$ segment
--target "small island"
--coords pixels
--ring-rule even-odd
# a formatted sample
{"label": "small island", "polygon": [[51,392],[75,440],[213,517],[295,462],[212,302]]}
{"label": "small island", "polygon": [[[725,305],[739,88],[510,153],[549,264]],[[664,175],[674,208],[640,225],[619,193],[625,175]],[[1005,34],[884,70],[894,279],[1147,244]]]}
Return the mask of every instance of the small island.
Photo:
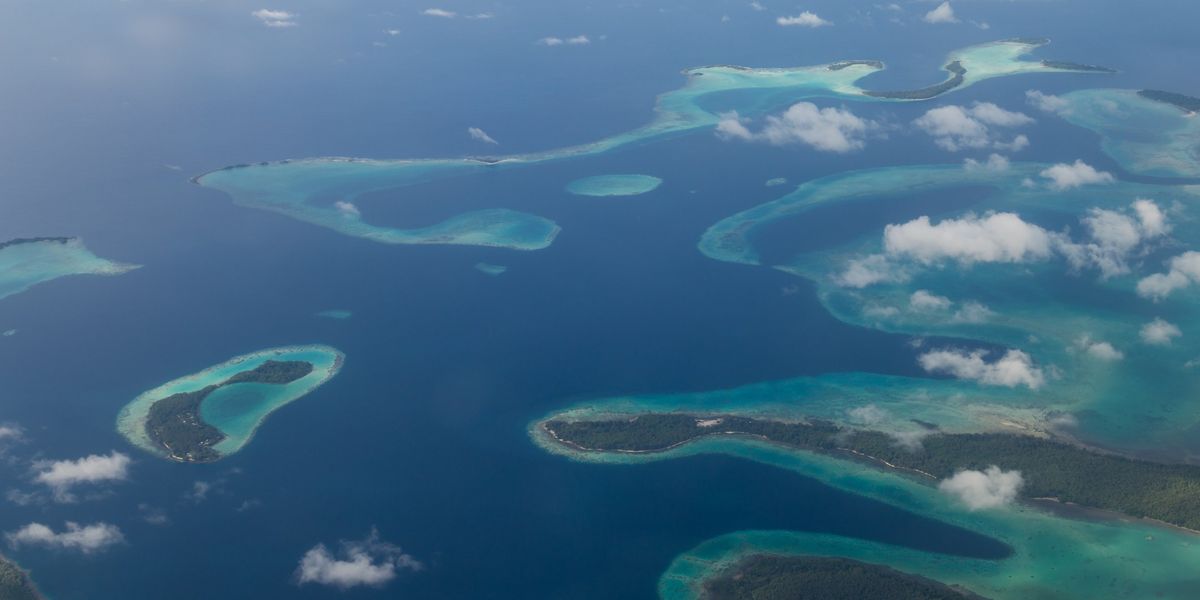
{"label": "small island", "polygon": [[883,62],[878,60],[845,60],[835,62],[828,65],[825,67],[830,71],[839,71],[854,66],[861,65],[868,66],[872,68],[882,70],[885,66]]}
{"label": "small island", "polygon": [[24,237],[0,242],[0,298],[28,290],[32,286],[66,276],[79,274],[118,275],[137,268],[137,266],[113,262],[96,256],[89,251],[78,238],[66,237]]}
{"label": "small island", "polygon": [[44,600],[44,596],[40,593],[27,572],[23,570],[15,563],[0,555],[0,600]]}
{"label": "small island", "polygon": [[1200,110],[1200,98],[1159,90],[1145,89],[1137,92],[1141,97],[1175,106],[1188,113],[1194,113]]}
{"label": "small island", "polygon": [[851,600],[874,599],[901,600],[984,600],[981,596],[928,578],[899,571],[889,567],[844,558],[815,556],[788,556],[769,554],[751,554],[705,581],[699,598],[706,600]]}
{"label": "small island", "polygon": [[592,452],[647,453],[664,452],[703,437],[715,435],[747,436],[793,448],[829,455],[903,473],[931,485],[964,469],[982,470],[993,464],[1007,470],[1020,470],[1025,481],[1020,495],[1025,501],[1054,502],[1057,507],[1083,507],[1149,519],[1200,532],[1200,466],[1154,462],[1115,455],[1048,438],[1006,433],[946,434],[928,424],[918,447],[907,447],[885,432],[851,428],[822,420],[790,421],[722,414],[647,413],[628,416],[579,420],[549,419],[540,424],[551,439],[573,450]]}
{"label": "small island", "polygon": [[890,91],[863,91],[865,95],[881,98],[908,100],[924,100],[936,97],[962,85],[965,79],[966,70],[959,60],[954,60],[942,68],[951,73],[951,77],[941,83],[914,90]]}
{"label": "small island", "polygon": [[639,174],[615,174],[586,177],[572,181],[565,187],[568,192],[577,195],[601,197],[610,196],[626,196],[643,194],[655,190],[662,182],[661,178]]}
{"label": "small island", "polygon": [[1064,61],[1054,60],[1042,60],[1041,63],[1045,68],[1082,72],[1111,73],[1118,73],[1115,69],[1101,66]]}
{"label": "small island", "polygon": [[324,346],[301,346],[269,350],[239,357],[191,376],[176,380],[141,395],[123,409],[118,419],[118,429],[135,445],[174,461],[197,463],[213,462],[235,452],[245,445],[269,414],[280,407],[307,394],[336,374],[342,363],[342,353]]}

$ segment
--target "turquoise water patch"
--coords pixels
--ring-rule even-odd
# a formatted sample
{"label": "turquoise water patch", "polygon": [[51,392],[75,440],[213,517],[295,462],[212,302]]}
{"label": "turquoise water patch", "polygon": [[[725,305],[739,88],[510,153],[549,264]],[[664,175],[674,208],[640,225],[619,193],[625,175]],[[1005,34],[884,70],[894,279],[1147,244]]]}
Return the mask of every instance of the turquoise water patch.
{"label": "turquoise water patch", "polygon": [[318,312],[315,316],[339,320],[343,320],[351,318],[353,315],[353,311],[342,309],[331,309]]}
{"label": "turquoise water patch", "polygon": [[139,266],[114,262],[99,257],[90,252],[78,238],[52,238],[23,241],[17,240],[0,244],[0,299],[24,291],[35,285],[65,276],[84,274],[107,275],[118,275],[137,268]]}
{"label": "turquoise water patch", "polygon": [[497,265],[483,262],[479,262],[473,267],[480,272],[490,276],[498,276],[504,274],[508,269],[508,267],[503,265]]}
{"label": "turquoise water patch", "polygon": [[626,196],[643,194],[653,190],[663,183],[661,179],[652,176],[636,174],[614,174],[585,177],[571,182],[566,186],[566,190],[572,194],[588,196]]}
{"label": "turquoise water patch", "polygon": [[1092,130],[1100,135],[1104,151],[1128,171],[1143,175],[1170,177],[1200,177],[1200,118],[1194,113],[1188,113],[1175,106],[1143,97],[1133,90],[1098,89],[1074,91],[1063,96],[1070,104],[1059,113],[1070,123]]}

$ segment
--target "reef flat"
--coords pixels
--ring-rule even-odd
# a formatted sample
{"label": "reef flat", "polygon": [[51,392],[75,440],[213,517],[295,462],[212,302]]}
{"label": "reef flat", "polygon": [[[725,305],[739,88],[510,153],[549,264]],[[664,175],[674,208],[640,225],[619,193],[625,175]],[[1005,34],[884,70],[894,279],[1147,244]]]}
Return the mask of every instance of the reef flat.
{"label": "reef flat", "polygon": [[1180,94],[1150,90],[1095,89],[1075,91],[1062,96],[1069,104],[1058,113],[1070,123],[1093,131],[1100,135],[1102,149],[1125,169],[1136,174],[1163,177],[1200,177],[1200,128],[1200,121],[1193,113],[1200,104],[1199,100]]}
{"label": "reef flat", "polygon": [[16,564],[5,557],[0,556],[0,599],[7,600],[43,600],[44,598],[38,590],[29,575]]}
{"label": "reef flat", "polygon": [[508,267],[503,265],[498,265],[482,262],[475,264],[474,268],[478,271],[487,275],[495,277],[504,274],[508,269]]}
{"label": "reef flat", "polygon": [[587,177],[572,181],[566,186],[566,190],[574,195],[595,196],[626,196],[643,194],[654,190],[662,183],[661,179],[652,176],[636,174],[619,174],[617,175],[603,175]]}
{"label": "reef flat", "polygon": [[618,418],[574,420],[552,419],[540,424],[554,440],[585,452],[662,452],[709,435],[748,435],[796,449],[823,453],[913,475],[927,483],[936,483],[961,470],[982,470],[994,465],[1006,470],[1018,470],[1026,481],[1019,496],[1028,499],[1038,498],[1110,511],[1138,518],[1148,518],[1200,531],[1200,466],[1149,462],[1095,451],[1048,438],[1014,433],[946,434],[924,424],[906,435],[846,427],[822,420],[789,421],[724,414],[648,413]]}
{"label": "reef flat", "polygon": [[35,285],[69,275],[91,274],[98,275],[118,275],[139,267],[106,260],[91,253],[78,238],[62,237],[40,237],[36,238],[21,238],[0,242],[0,299],[26,290]]}
{"label": "reef flat", "polygon": [[130,442],[158,456],[181,462],[213,462],[242,449],[271,412],[311,392],[337,373],[343,360],[341,353],[327,346],[296,346],[270,349],[240,356],[195,374],[174,380],[141,395],[121,410],[116,427]]}
{"label": "reef flat", "polygon": [[703,600],[859,600],[871,598],[894,600],[984,600],[980,596],[922,577],[900,572],[888,567],[840,558],[756,554],[748,556],[703,583]]}
{"label": "reef flat", "polygon": [[[400,189],[428,182],[599,154],[630,145],[708,130],[717,125],[723,114],[731,110],[751,119],[807,98],[826,97],[861,100],[900,101],[904,98],[881,97],[857,86],[860,79],[885,67],[878,60],[845,60],[817,66],[785,68],[754,68],[726,65],[712,65],[683,70],[687,80],[684,87],[659,95],[654,107],[654,118],[645,126],[586,144],[527,154],[482,158],[381,160],[337,157],[242,164],[212,171],[193,178],[197,184],[227,193],[237,205],[271,211],[344,234],[383,243],[480,245],[533,251],[550,245],[559,229],[547,219],[504,208],[463,214],[436,225],[416,230],[373,225],[363,218],[371,213],[356,204],[363,195],[381,190]],[[989,78],[1025,73],[1073,71],[1023,59],[1047,40],[1007,40],[969,47],[952,53],[947,61],[965,72],[952,75],[953,85],[935,86],[938,96]],[[725,104],[735,90],[752,98],[746,103]]]}

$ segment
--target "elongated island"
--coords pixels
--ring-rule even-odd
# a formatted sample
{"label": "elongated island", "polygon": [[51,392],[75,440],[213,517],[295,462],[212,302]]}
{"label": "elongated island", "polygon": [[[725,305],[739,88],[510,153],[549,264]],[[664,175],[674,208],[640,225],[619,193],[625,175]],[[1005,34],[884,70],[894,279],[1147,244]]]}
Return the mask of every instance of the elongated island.
{"label": "elongated island", "polygon": [[866,598],[885,598],[889,600],[983,600],[981,596],[959,587],[952,586],[927,578],[902,572],[886,566],[837,557],[754,554],[740,560],[704,582],[702,596],[703,600],[860,600]]}
{"label": "elongated island", "polygon": [[341,352],[328,346],[314,345],[274,348],[240,356],[195,374],[179,378],[140,395],[121,410],[116,427],[131,443],[152,453],[174,461],[202,463],[216,461],[238,451],[250,440],[257,429],[273,411],[306,395],[337,374],[344,358]]}

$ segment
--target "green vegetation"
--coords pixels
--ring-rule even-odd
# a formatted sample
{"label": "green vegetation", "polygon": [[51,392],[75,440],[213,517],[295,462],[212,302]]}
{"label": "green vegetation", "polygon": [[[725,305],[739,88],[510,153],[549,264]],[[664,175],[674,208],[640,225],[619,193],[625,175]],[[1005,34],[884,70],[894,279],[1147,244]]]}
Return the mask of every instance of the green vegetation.
{"label": "green vegetation", "polygon": [[1116,73],[1117,71],[1113,69],[1101,66],[1070,62],[1066,61],[1048,60],[1043,60],[1040,64],[1048,68],[1085,72]]}
{"label": "green vegetation", "polygon": [[[34,237],[30,238],[17,238],[3,242],[0,242],[0,250],[12,246],[23,244],[45,242],[67,243],[73,240],[75,238],[67,237]],[[0,600],[4,600],[1,596]]]}
{"label": "green vegetation", "polygon": [[976,595],[927,578],[898,571],[886,566],[867,563],[844,558],[758,554],[749,556],[727,570],[705,582],[702,597],[706,600],[851,600],[874,599],[903,600],[949,600],[982,599]]}
{"label": "green vegetation", "polygon": [[943,69],[953,74],[950,78],[938,84],[914,90],[898,91],[865,91],[864,94],[874,97],[909,100],[921,100],[930,99],[945,93],[963,84],[966,71],[960,61],[956,60],[946,65]]}
{"label": "green vegetation", "polygon": [[43,596],[38,591],[26,572],[22,570],[14,563],[0,555],[0,600],[42,600]]}
{"label": "green vegetation", "polygon": [[220,459],[220,454],[212,447],[227,437],[221,431],[204,421],[200,413],[200,407],[204,399],[220,387],[241,383],[258,383],[284,385],[300,379],[313,371],[313,365],[304,361],[280,361],[268,360],[253,369],[237,373],[218,385],[210,385],[197,391],[177,393],[157,401],[150,407],[145,424],[147,436],[154,442],[164,448],[172,459],[188,462],[210,462]]}
{"label": "green vegetation", "polygon": [[931,482],[951,476],[961,469],[983,469],[992,465],[1023,473],[1022,498],[1047,499],[1152,519],[1200,531],[1200,466],[1158,463],[1108,454],[1053,440],[1014,434],[946,434],[930,429],[918,448],[902,445],[888,433],[847,428],[825,421],[794,422],[723,415],[668,414],[643,414],[628,418],[587,421],[549,420],[542,426],[561,443],[585,450],[628,452],[658,452],[710,434],[748,435],[792,447],[862,461],[880,467],[901,470]]}
{"label": "green vegetation", "polygon": [[1166,91],[1146,89],[1148,90],[1139,90],[1138,95],[1151,100],[1162,102],[1176,106],[1187,112],[1195,112],[1200,111],[1200,98],[1185,95]]}
{"label": "green vegetation", "polygon": [[1007,42],[1024,44],[1038,46],[1049,44],[1051,40],[1049,38],[1039,37],[1012,37],[1001,41]]}
{"label": "green vegetation", "polygon": [[846,60],[832,63],[827,66],[828,70],[833,71],[837,71],[842,70],[851,66],[860,65],[866,65],[878,69],[883,69],[884,65],[881,61],[875,60]]}

